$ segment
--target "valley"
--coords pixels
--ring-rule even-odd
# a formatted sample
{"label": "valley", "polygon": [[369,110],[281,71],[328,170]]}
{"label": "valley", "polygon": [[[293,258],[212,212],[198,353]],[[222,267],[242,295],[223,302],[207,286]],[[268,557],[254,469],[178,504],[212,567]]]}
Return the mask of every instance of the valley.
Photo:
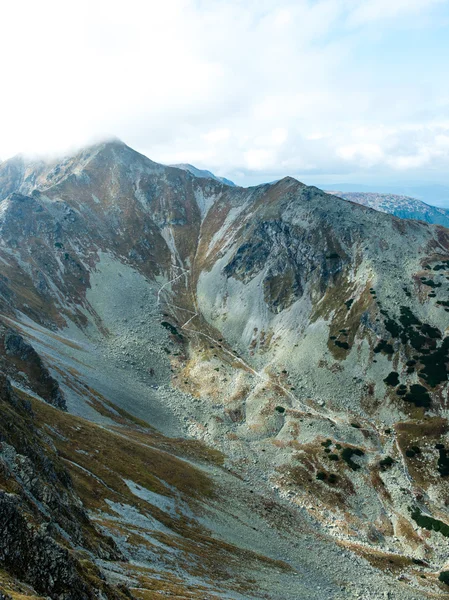
{"label": "valley", "polygon": [[[0,429],[0,521],[4,529],[12,516],[25,525],[18,530],[20,558],[29,556],[38,539],[44,549],[38,557],[9,560],[17,541],[7,535],[0,547],[0,589],[7,598],[153,598],[318,599],[355,600],[445,598],[448,589],[440,574],[448,570],[449,532],[448,498],[449,230],[441,226],[394,217],[332,196],[290,178],[244,189],[182,169],[156,164],[116,139],[91,146],[62,160],[29,162],[20,157],[0,164],[0,325],[3,424]],[[44,564],[63,564],[69,555],[73,569],[58,568],[47,583],[37,576]]]}

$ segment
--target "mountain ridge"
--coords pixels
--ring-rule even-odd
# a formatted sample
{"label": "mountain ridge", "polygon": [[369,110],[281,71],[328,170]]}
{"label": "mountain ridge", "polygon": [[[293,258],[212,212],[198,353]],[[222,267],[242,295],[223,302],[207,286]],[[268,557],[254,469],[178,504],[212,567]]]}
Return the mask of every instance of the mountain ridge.
{"label": "mountain ridge", "polygon": [[188,163],[181,163],[177,164],[170,165],[170,166],[184,170],[188,171],[197,177],[202,178],[209,178],[214,179],[223,183],[231,186],[235,186],[236,184],[230,180],[226,178],[217,176],[210,171],[204,169],[200,169]]}
{"label": "mountain ridge", "polygon": [[[123,144],[107,143],[81,152],[45,169],[12,178],[8,164],[0,164],[0,191],[5,197],[0,206],[0,320],[33,348],[66,400],[67,414],[48,407],[38,390],[40,371],[27,372],[7,352],[2,366],[15,392],[31,399],[41,428],[63,454],[94,527],[113,538],[122,554],[150,568],[155,555],[148,545],[166,544],[156,563],[167,586],[177,569],[169,555],[181,543],[191,553],[193,532],[182,528],[164,497],[175,493],[183,518],[193,518],[215,563],[206,563],[191,594],[224,597],[289,599],[314,598],[378,598],[377,589],[401,600],[431,593],[444,597],[445,589],[436,579],[445,566],[446,536],[417,523],[419,511],[444,524],[447,520],[443,453],[434,446],[447,444],[447,409],[449,233],[446,228],[387,215],[333,196],[290,178],[250,188],[233,187],[150,161]],[[151,597],[154,581],[125,565],[91,558],[111,586],[119,582],[140,598]],[[156,443],[167,453],[162,464],[147,456],[165,487],[148,478],[152,469],[131,471],[120,457]],[[221,504],[200,493],[198,514],[170,456],[189,460],[188,451],[195,455],[191,484],[196,490],[220,489]],[[194,562],[182,554],[181,565],[186,580],[197,572]],[[226,574],[217,568],[221,551],[228,557]],[[280,573],[261,576],[263,562]],[[297,574],[303,571],[313,583],[307,586]],[[202,478],[204,469],[212,479],[211,489]],[[96,440],[117,452],[102,451]],[[78,440],[76,426],[87,432]]]}

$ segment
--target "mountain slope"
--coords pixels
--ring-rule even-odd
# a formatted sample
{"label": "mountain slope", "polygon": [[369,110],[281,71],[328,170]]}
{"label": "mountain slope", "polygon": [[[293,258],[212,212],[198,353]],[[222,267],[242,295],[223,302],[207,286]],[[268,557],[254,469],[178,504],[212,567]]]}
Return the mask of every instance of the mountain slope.
{"label": "mountain slope", "polygon": [[382,212],[389,213],[401,218],[422,220],[429,223],[438,224],[449,228],[449,210],[431,206],[419,200],[405,196],[390,194],[383,194],[363,192],[328,192],[339,197],[374,209]]}
{"label": "mountain slope", "polygon": [[[180,565],[192,589],[176,581],[177,593],[217,593],[218,597],[271,598],[381,598],[377,590],[403,598],[447,593],[437,578],[447,559],[447,395],[449,284],[449,232],[442,227],[402,220],[328,195],[291,178],[252,188],[234,187],[175,168],[156,164],[117,141],[95,145],[54,164],[27,165],[15,172],[7,162],[0,165],[0,259],[1,263],[0,310],[4,324],[33,348],[64,399],[67,415],[35,399],[36,412],[45,416],[53,443],[77,475],[77,493],[100,532],[112,535],[119,551],[140,564],[139,587],[124,566],[93,559],[110,585],[119,581],[139,597],[154,597],[154,580],[144,569],[154,568],[155,545],[166,545],[156,569],[167,585]],[[49,401],[48,390],[6,353],[3,365],[16,391]],[[140,457],[140,445],[163,448],[171,466],[173,456],[194,461],[195,473],[187,483],[165,474],[183,469],[158,463],[154,456]],[[181,518],[207,538],[197,539],[171,517],[170,503],[158,497],[174,495],[181,504]],[[205,557],[169,559],[174,550],[192,554],[192,540],[214,553],[197,572]],[[228,557],[226,572],[216,571],[223,551]],[[90,432],[80,440],[72,436],[79,426]],[[83,469],[91,471],[96,486],[87,485]],[[137,534],[131,543],[122,528]],[[131,473],[124,456],[133,457]],[[190,500],[188,488],[201,495]],[[162,492],[155,479],[166,481]]]}
{"label": "mountain slope", "polygon": [[236,186],[231,180],[221,177],[216,176],[211,172],[207,170],[202,170],[197,168],[192,165],[185,163],[181,163],[179,164],[175,164],[171,166],[184,170],[188,171],[197,177],[202,178],[210,178],[223,183],[227,185]]}

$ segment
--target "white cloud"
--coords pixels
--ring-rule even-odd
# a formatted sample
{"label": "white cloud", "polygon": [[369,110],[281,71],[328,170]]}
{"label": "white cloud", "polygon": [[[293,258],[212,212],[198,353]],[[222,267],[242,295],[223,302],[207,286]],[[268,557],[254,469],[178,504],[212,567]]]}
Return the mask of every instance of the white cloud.
{"label": "white cloud", "polygon": [[404,20],[415,19],[415,24],[445,0],[208,0],[127,0],[79,0],[75,5],[48,0],[17,0],[2,7],[0,118],[0,158],[22,151],[47,152],[82,144],[101,135],[115,134],[155,160],[168,163],[187,162],[242,177],[252,171],[268,175],[305,172],[342,172],[378,168],[402,171],[430,165],[447,169],[449,162],[449,124],[435,115],[444,113],[449,102],[449,88],[442,77],[434,94],[420,84],[420,72],[407,75],[379,57],[377,70],[362,69],[357,63],[358,53],[373,44],[372,60],[380,46],[375,37],[404,26]]}
{"label": "white cloud", "polygon": [[447,0],[349,0],[348,6],[353,8],[349,15],[348,22],[352,25],[360,25],[368,22],[379,21],[396,18],[401,16],[425,12],[433,5],[441,4]]}
{"label": "white cloud", "polygon": [[209,142],[216,143],[225,141],[229,139],[231,135],[230,129],[225,128],[213,130],[203,135],[203,139]]}
{"label": "white cloud", "polygon": [[272,165],[273,157],[274,155],[272,151],[265,149],[255,149],[247,151],[244,155],[245,163],[245,167],[251,170],[259,171],[268,168]]}
{"label": "white cloud", "polygon": [[368,143],[361,143],[357,144],[347,145],[337,148],[337,155],[345,160],[359,160],[363,166],[372,166],[378,163],[383,157],[383,152],[381,148],[378,144]]}

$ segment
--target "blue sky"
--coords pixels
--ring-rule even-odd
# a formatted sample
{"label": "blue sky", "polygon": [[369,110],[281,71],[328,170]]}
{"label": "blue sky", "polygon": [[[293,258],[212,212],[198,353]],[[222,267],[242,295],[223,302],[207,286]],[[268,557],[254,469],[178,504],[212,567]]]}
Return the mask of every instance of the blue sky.
{"label": "blue sky", "polygon": [[81,0],[63,5],[55,0],[19,0],[3,9],[0,51],[4,58],[0,99],[0,159],[19,153],[58,153],[113,134],[153,159],[165,163],[190,162],[247,186],[291,174],[309,183],[358,183],[369,185],[449,184],[449,0],[177,0],[155,1]]}

